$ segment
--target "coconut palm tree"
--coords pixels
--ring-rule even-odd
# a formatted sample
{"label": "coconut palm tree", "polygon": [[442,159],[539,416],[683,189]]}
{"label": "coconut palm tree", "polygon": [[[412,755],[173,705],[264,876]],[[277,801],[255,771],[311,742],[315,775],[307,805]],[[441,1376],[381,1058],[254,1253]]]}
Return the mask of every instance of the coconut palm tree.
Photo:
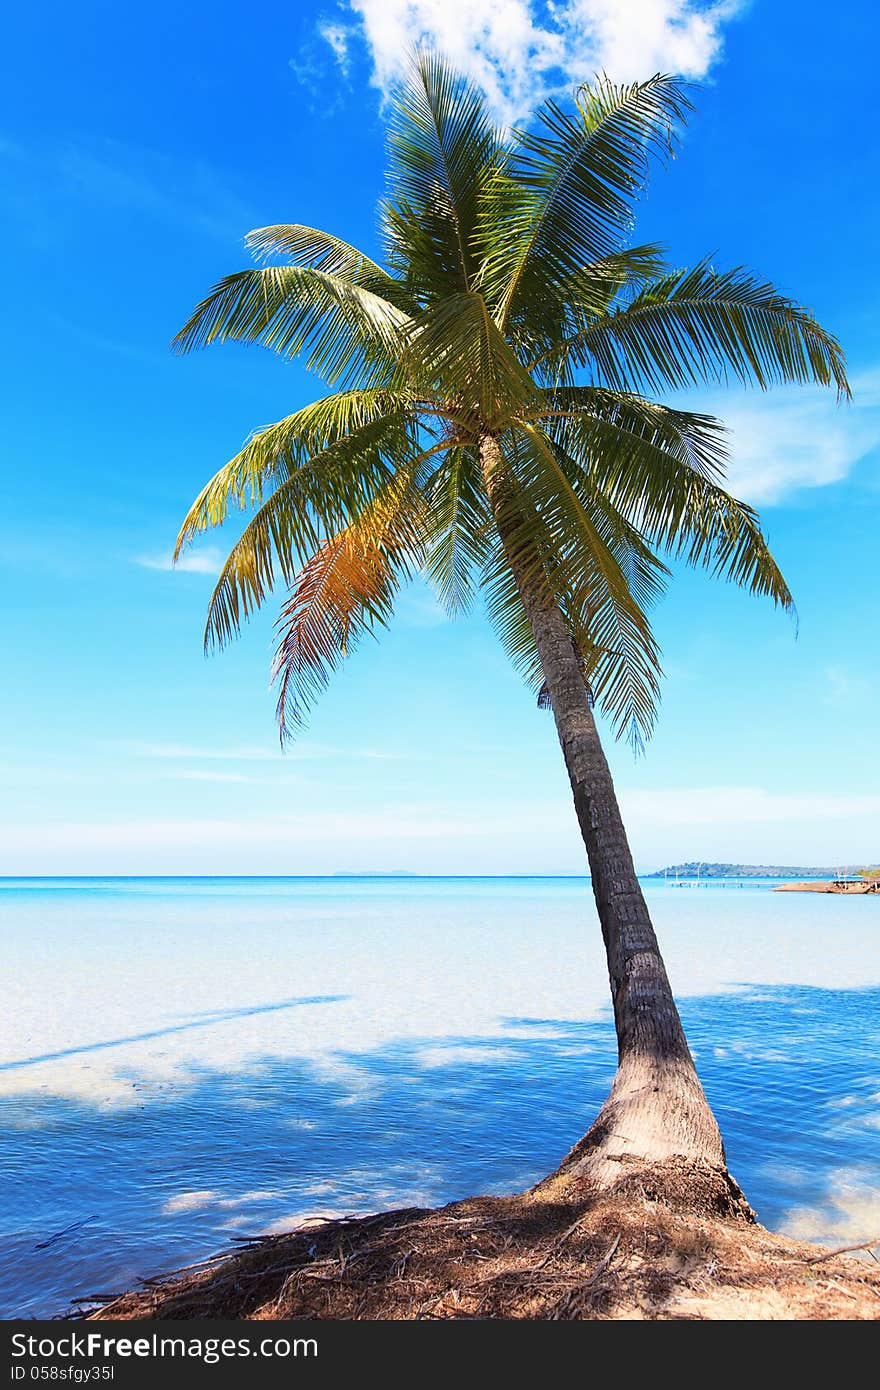
{"label": "coconut palm tree", "polygon": [[263,227],[246,238],[258,264],[224,278],[197,307],[174,341],[180,352],[227,340],[260,344],[287,358],[299,356],[328,383],[331,393],[255,434],[203,489],[183,522],[177,550],[239,506],[256,509],[221,571],[208,612],[206,643],[222,647],[280,582],[285,588],[274,667],[282,737],[290,736],[333,669],[364,633],[388,623],[400,587],[417,572],[427,576],[453,613],[481,592],[509,654],[553,712],[586,851],[607,956],[619,1052],[614,1086],[589,1132],[566,1159],[562,1170],[608,1184],[626,1163],[653,1163],[675,1156],[724,1169],[723,1141],[696,1074],[634,865],[593,711],[604,713],[614,733],[641,743],[655,721],[661,672],[648,612],[669,577],[669,558],[701,566],[788,610],[792,598],[751,508],[724,490],[725,435],[716,419],[658,402],[657,395],[713,380],[749,383],[818,382],[848,394],[842,350],[805,309],[743,269],[719,270],[707,259],[685,269],[669,269],[656,246],[630,244],[631,215],[652,158],[667,155],[691,106],[683,85],[666,75],[624,87],[603,79],[580,89],[569,109],[547,101],[528,130],[497,131],[479,92],[435,55],[423,54],[394,99],[389,132],[390,188],[381,208],[384,265],[330,234],[297,224]]}

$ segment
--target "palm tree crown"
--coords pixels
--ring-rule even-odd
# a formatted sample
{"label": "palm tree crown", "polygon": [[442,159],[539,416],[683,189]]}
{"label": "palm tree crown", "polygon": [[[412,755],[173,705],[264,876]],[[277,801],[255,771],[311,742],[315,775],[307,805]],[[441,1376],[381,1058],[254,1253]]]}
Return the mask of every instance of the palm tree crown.
{"label": "palm tree crown", "polygon": [[[296,224],[252,231],[246,242],[261,264],[226,277],[201,302],[174,341],[181,351],[228,339],[262,344],[289,359],[301,354],[332,393],[253,435],[197,496],[181,529],[176,552],[236,506],[256,509],[224,565],[210,604],[205,641],[222,646],[281,579],[289,591],[280,612],[274,669],[282,734],[289,732],[359,635],[388,621],[399,586],[418,571],[429,576],[449,610],[461,610],[480,589],[509,652],[538,689],[544,677],[522,600],[523,579],[561,610],[596,705],[637,742],[650,732],[657,708],[660,668],[647,611],[668,580],[670,557],[700,565],[788,608],[792,598],[750,507],[724,491],[725,435],[715,418],[658,403],[653,396],[713,379],[749,383],[818,382],[849,394],[841,349],[805,309],[742,269],[719,271],[707,259],[687,269],[669,269],[656,245],[630,245],[633,208],[652,158],[668,152],[691,105],[682,84],[666,75],[623,87],[604,80],[580,89],[571,110],[546,102],[529,131],[496,131],[478,91],[434,55],[421,55],[394,101],[389,140],[390,188],[381,210],[385,266],[329,234]],[[491,477],[485,440],[493,441]]]}

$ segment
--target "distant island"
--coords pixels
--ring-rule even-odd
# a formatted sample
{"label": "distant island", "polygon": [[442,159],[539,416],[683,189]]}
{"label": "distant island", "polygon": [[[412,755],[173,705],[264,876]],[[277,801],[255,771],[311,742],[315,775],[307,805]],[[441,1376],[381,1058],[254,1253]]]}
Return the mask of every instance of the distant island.
{"label": "distant island", "polygon": [[840,876],[856,876],[865,871],[862,865],[852,866],[840,865],[817,867],[741,864],[724,863],[686,862],[659,870],[645,876],[649,878],[706,878],[713,879],[736,878],[779,878],[783,879],[826,878],[836,878]]}

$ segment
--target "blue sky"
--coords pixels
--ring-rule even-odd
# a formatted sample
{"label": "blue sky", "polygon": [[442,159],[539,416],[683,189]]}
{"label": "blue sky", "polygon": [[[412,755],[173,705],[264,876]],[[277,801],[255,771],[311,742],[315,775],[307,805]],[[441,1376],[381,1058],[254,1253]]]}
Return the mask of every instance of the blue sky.
{"label": "blue sky", "polygon": [[378,0],[280,7],[254,18],[239,4],[156,0],[148,9],[88,2],[14,8],[5,21],[0,142],[0,199],[5,246],[4,503],[0,523],[4,640],[0,873],[579,872],[584,863],[550,717],[537,710],[479,613],[450,624],[424,589],[406,594],[391,632],[359,650],[333,684],[292,753],[279,754],[268,687],[271,611],[222,656],[205,660],[199,638],[223,533],[194,550],[182,573],[167,568],[175,531],[194,493],[250,432],[318,394],[318,383],[260,350],[228,347],[177,360],[167,344],[192,305],[219,276],[246,263],[240,240],[250,227],[297,219],[375,250],[375,207],[383,179],[382,87],[392,79],[402,39],[435,38],[485,83],[501,116],[521,116],[537,98],[604,67],[623,79],[674,67],[702,79],[697,111],[675,165],[655,177],[642,209],[640,236],[664,241],[681,264],[712,250],[718,264],[748,264],[809,305],[847,348],[856,399],[842,410],[819,392],[709,393],[700,400],[733,425],[733,487],[758,504],[799,606],[800,633],[778,612],[697,574],[680,575],[655,617],[667,674],[659,732],[639,762],[623,747],[609,748],[640,869],[695,858],[813,863],[880,859],[875,733],[878,666],[875,561],[880,524],[880,350],[876,342],[877,110],[872,4],[859,0],[838,8],[779,0],[701,10],[680,0],[568,0],[550,11],[527,0]]}

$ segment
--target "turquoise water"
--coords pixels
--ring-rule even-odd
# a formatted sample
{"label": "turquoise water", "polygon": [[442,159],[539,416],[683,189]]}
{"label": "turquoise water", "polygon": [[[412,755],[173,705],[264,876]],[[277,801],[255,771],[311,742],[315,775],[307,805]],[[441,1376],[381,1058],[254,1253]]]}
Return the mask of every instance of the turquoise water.
{"label": "turquoise water", "polygon": [[[61,1313],[74,1298],[111,1290],[214,1251],[235,1236],[284,1228],[305,1215],[435,1203],[480,1191],[515,1191],[549,1171],[587,1127],[611,1080],[615,1057],[601,944],[587,884],[573,879],[337,879],[0,880],[0,928],[8,975],[0,1028],[0,1315]],[[732,1168],[765,1223],[814,1239],[868,1238],[880,1232],[880,898],[774,894],[766,882],[680,887],[644,882],[701,1075],[722,1127]]]}

